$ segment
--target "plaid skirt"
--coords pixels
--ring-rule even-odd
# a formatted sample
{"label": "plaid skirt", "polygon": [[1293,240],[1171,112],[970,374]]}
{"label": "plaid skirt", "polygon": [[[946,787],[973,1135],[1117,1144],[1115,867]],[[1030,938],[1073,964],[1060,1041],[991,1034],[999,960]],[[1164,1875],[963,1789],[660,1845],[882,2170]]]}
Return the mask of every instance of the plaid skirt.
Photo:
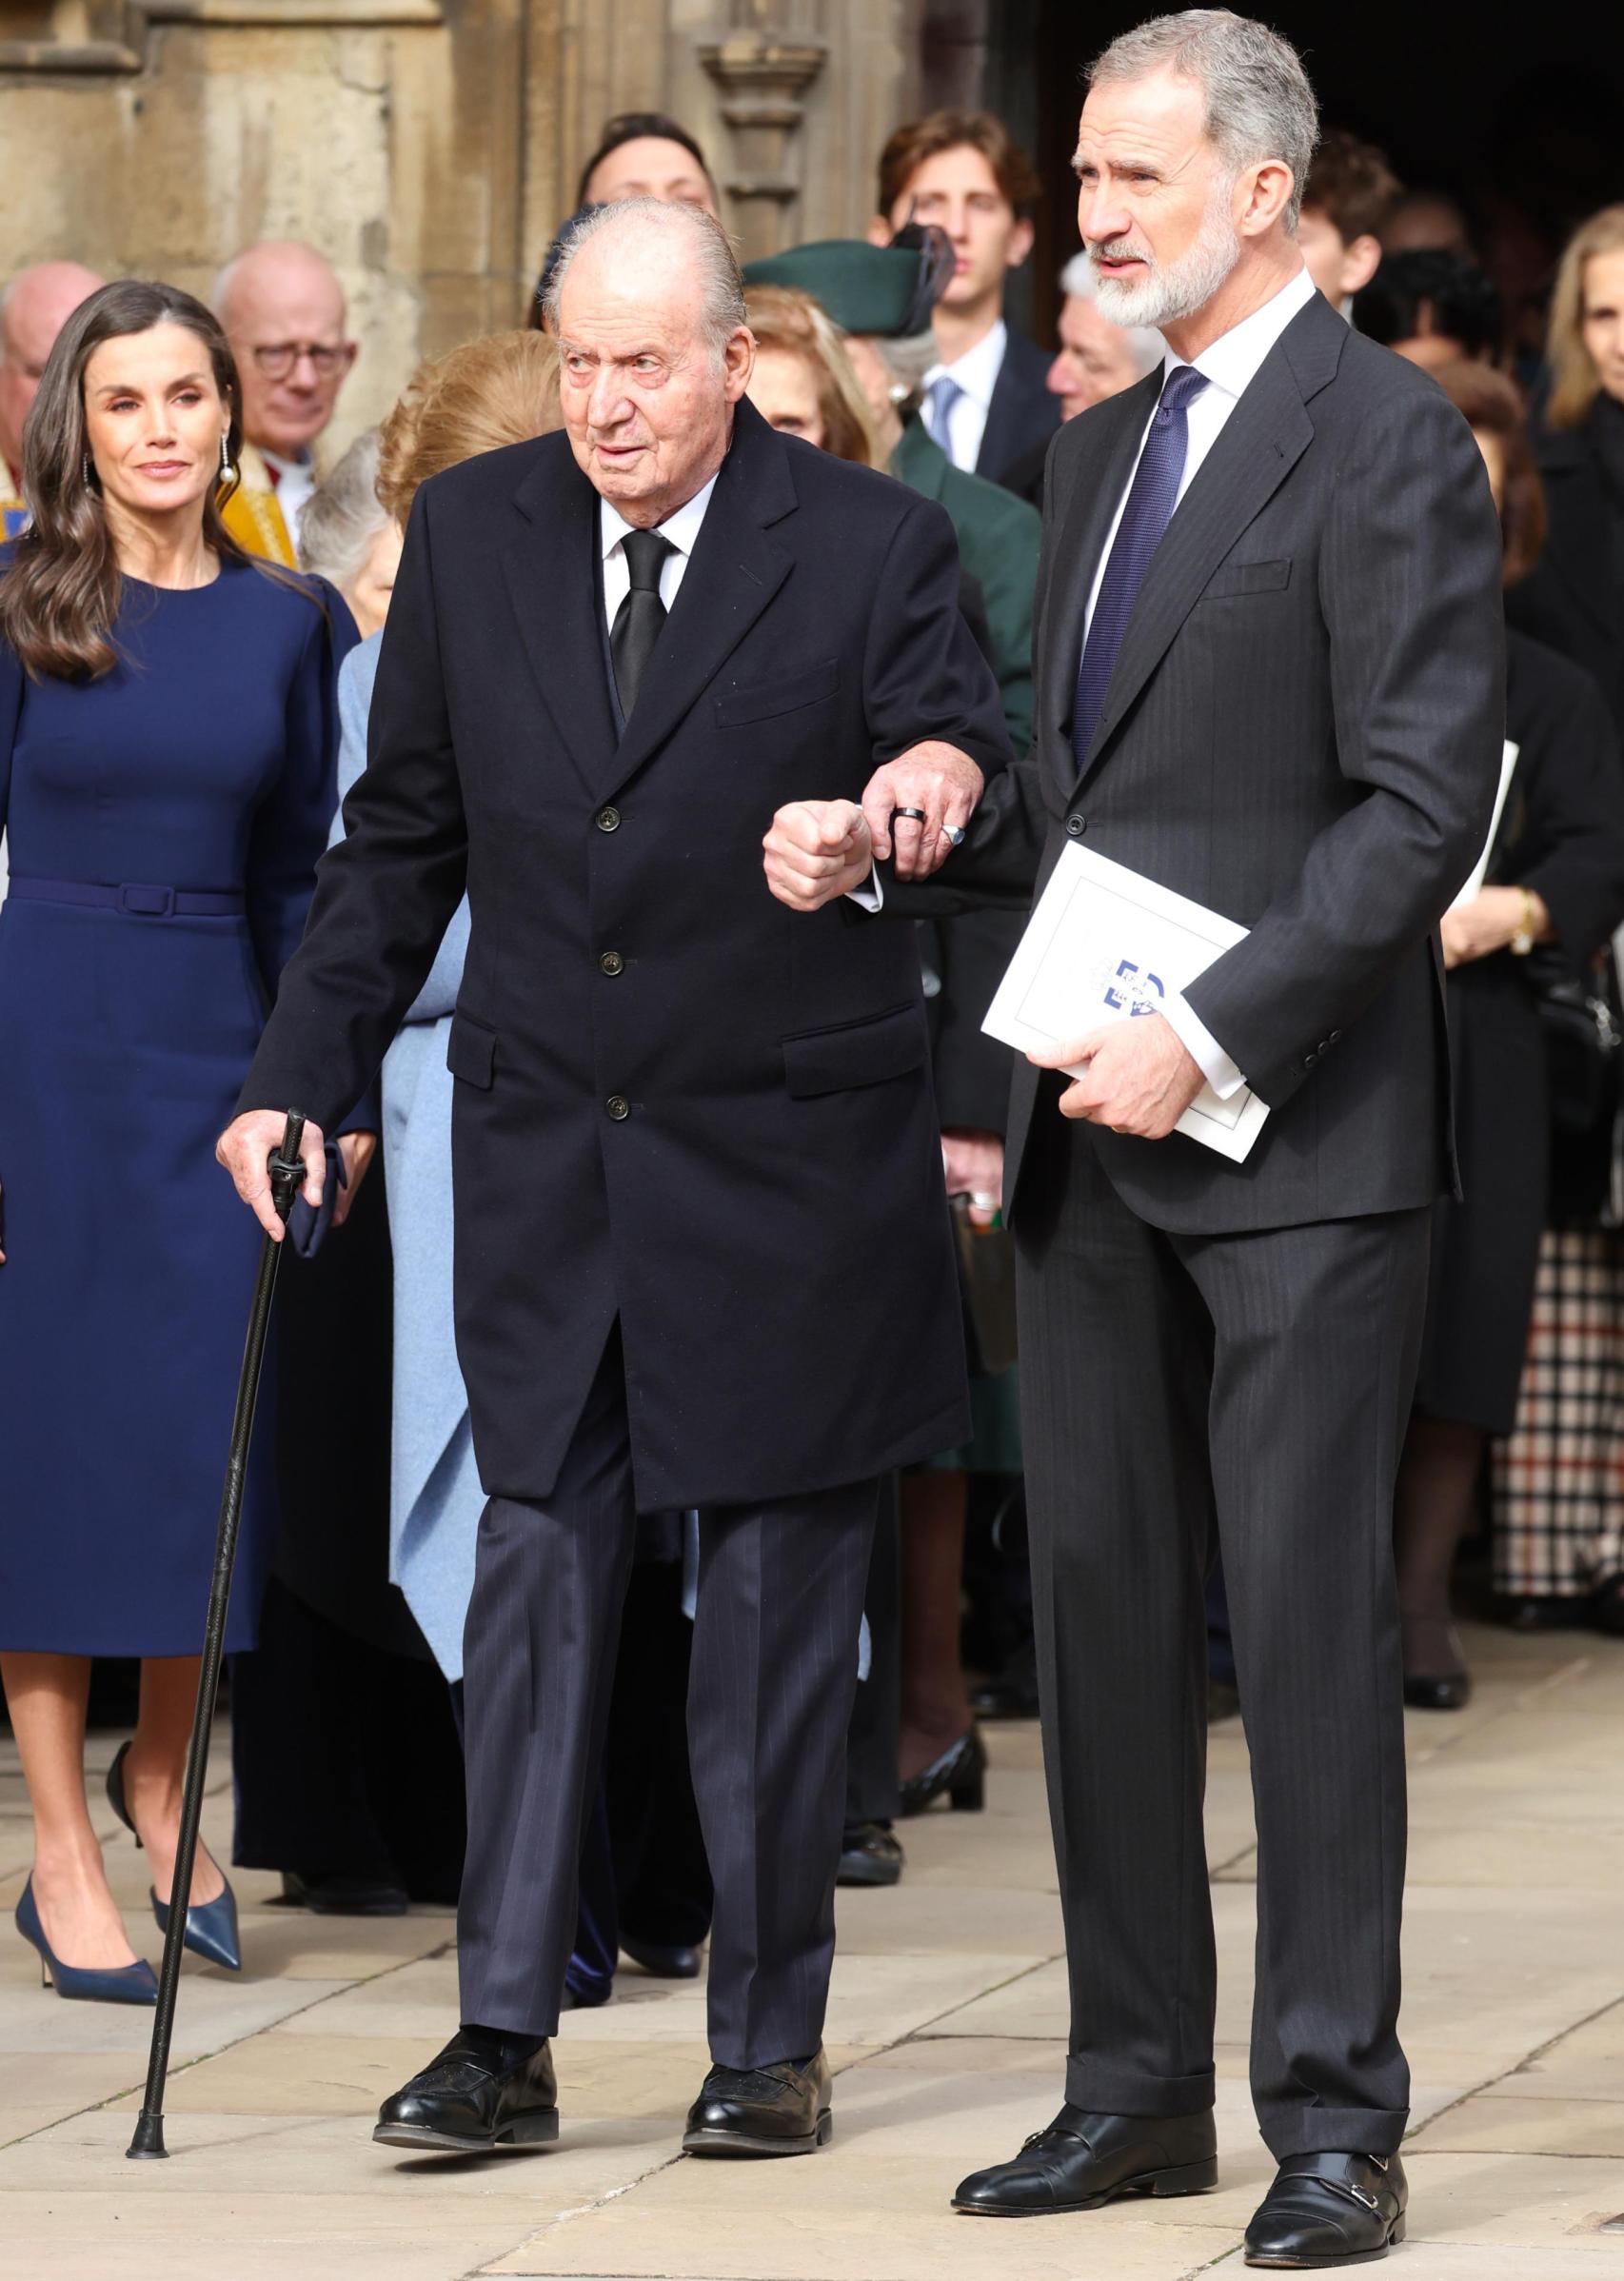
{"label": "plaid skirt", "polygon": [[1624,1573],[1624,1230],[1572,1228],[1547,1231],[1542,1238],[1526,1359],[1513,1434],[1493,1446],[1492,1470],[1494,1581],[1498,1592],[1515,1597],[1583,1597],[1605,1577]]}

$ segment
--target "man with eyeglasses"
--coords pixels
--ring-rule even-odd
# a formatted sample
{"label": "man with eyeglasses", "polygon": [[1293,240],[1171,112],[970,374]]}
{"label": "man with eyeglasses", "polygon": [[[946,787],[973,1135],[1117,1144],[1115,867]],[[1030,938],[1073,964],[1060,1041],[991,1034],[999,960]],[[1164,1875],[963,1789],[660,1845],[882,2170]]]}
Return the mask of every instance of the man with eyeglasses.
{"label": "man with eyeglasses", "polygon": [[69,315],[104,280],[76,262],[43,263],[22,270],[0,289],[0,539],[15,538],[28,525],[29,509],[21,495],[22,442],[25,424],[56,337]]}
{"label": "man with eyeglasses", "polygon": [[264,241],[236,255],[218,275],[211,299],[236,357],[242,388],[244,445],[240,466],[241,484],[225,511],[228,528],[250,552],[295,566],[299,516],[318,479],[316,446],[333,417],[340,389],[357,356],[357,344],[346,337],[347,310],[343,288],[329,264],[311,248],[295,242]]}

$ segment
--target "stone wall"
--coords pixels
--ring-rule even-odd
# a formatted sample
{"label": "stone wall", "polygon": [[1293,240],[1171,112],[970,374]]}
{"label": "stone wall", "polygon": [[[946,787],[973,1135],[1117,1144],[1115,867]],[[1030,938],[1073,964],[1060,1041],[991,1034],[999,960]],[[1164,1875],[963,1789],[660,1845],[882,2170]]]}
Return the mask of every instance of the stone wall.
{"label": "stone wall", "polygon": [[346,281],[364,354],[344,396],[335,445],[385,411],[418,355],[522,316],[538,265],[605,115],[627,108],[668,108],[701,134],[724,190],[727,218],[747,254],[802,238],[860,230],[869,214],[871,164],[883,135],[918,96],[925,0],[0,0],[0,150],[5,151],[5,271],[43,259],[74,256],[108,273],[159,274],[205,294],[219,264],[243,244],[265,234],[307,238],[330,257]]}

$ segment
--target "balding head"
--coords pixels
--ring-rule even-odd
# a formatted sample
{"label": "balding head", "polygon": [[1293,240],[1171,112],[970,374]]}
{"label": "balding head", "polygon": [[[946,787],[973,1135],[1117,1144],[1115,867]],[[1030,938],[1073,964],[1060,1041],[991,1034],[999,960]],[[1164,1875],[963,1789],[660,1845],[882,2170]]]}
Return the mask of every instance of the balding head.
{"label": "balding head", "polygon": [[652,527],[695,496],[720,466],[730,438],[734,407],[747,387],[753,356],[737,263],[721,226],[699,208],[639,198],[600,208],[566,233],[545,299],[549,322],[560,341],[564,420],[578,463],[597,489],[638,527]]}
{"label": "balding head", "polygon": [[12,468],[21,468],[22,430],[52,347],[66,320],[104,281],[89,268],[72,262],[50,262],[22,270],[0,290],[0,452]]}
{"label": "balding head", "polygon": [[307,451],[331,420],[342,384],[355,359],[355,345],[346,338],[347,308],[343,288],[331,266],[313,248],[292,241],[264,241],[246,249],[226,265],[215,281],[212,301],[237,359],[243,393],[243,427],[249,442],[281,456],[297,457]]}

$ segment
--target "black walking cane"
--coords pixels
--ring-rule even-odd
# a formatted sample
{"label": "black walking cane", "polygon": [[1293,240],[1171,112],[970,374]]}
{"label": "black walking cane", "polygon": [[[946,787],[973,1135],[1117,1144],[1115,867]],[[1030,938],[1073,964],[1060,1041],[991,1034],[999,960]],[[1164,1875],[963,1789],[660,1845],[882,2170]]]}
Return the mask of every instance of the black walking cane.
{"label": "black walking cane", "polygon": [[[165,2159],[163,2105],[191,1884],[249,1449],[272,1300],[283,1244],[267,1233],[263,1240],[238,1389],[220,1511],[196,1703],[186,1766],[180,1824],[144,2102],[127,2157]],[[306,1120],[302,1112],[288,1111],[281,1147],[267,1161],[274,1210],[285,1224],[305,1173],[299,1151]]]}

